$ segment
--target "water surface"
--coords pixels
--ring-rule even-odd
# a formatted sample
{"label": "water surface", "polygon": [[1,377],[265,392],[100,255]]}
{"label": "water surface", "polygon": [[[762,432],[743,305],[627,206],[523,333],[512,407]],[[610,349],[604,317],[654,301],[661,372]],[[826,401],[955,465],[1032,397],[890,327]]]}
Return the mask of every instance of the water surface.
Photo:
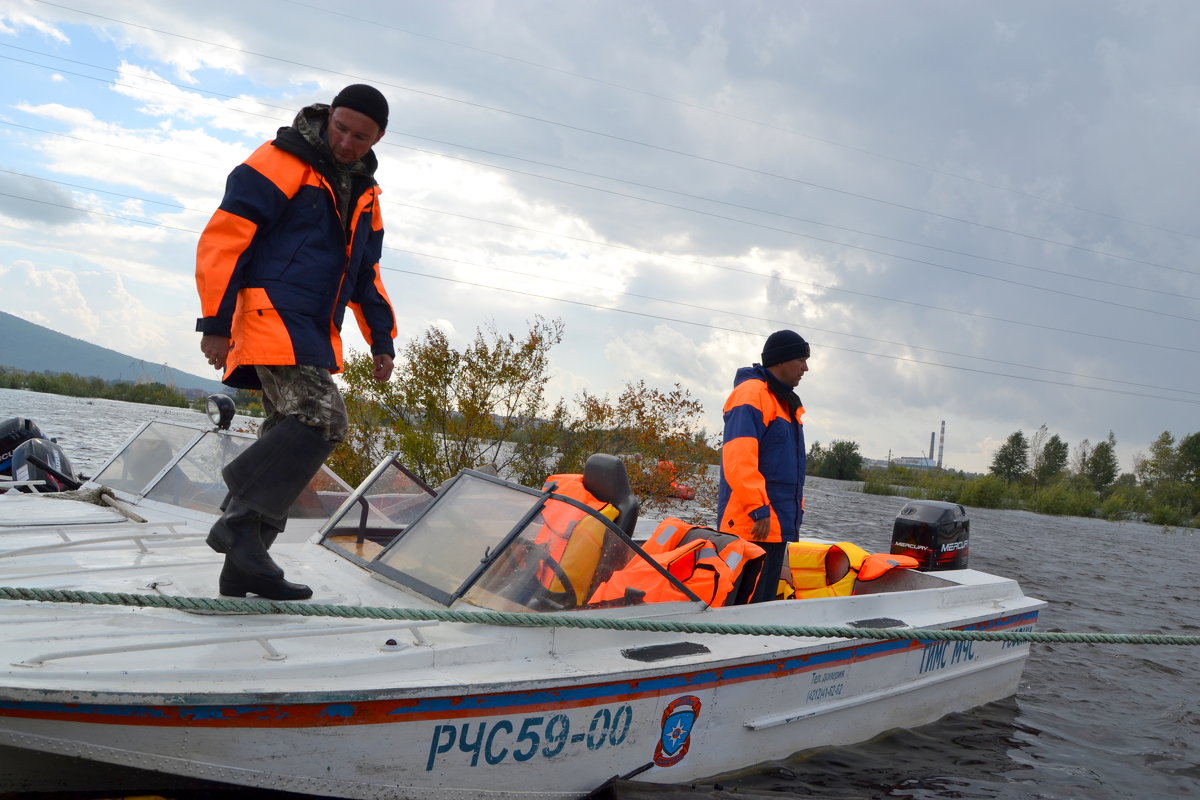
{"label": "water surface", "polygon": [[[1200,647],[1036,644],[1016,696],[917,729],[892,732],[865,744],[816,750],[782,762],[765,764],[722,782],[721,789],[855,800],[872,798],[1025,800],[1029,798],[1094,800],[1200,798]],[[1193,530],[1020,512],[968,509],[971,525],[970,567],[1017,578],[1027,593],[1048,601],[1038,629],[1055,631],[1200,635],[1200,539]],[[0,389],[0,417],[31,417],[48,436],[57,437],[77,468],[90,474],[147,419],[203,419],[194,411]],[[874,552],[889,549],[892,522],[904,499],[861,494],[859,484],[811,479],[806,498],[805,533],[854,542]],[[229,797],[264,796],[238,790]]]}

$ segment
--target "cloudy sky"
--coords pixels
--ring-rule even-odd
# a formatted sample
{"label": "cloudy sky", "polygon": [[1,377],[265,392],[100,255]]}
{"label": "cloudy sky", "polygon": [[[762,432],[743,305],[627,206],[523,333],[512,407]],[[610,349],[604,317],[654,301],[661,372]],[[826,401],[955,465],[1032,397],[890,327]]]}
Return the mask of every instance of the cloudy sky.
{"label": "cloudy sky", "polygon": [[566,340],[552,351],[553,392],[570,400],[583,390],[613,398],[634,380],[667,390],[679,382],[704,404],[707,432],[719,434],[721,407],[736,368],[756,361],[766,334],[789,326],[812,342],[811,370],[800,386],[809,441],[853,440],[867,458],[928,455],[931,434],[945,421],[944,465],[983,472],[1008,434],[1045,425],[1072,446],[1115,434],[1122,471],[1165,429],[1179,438],[1200,429],[1200,187],[1196,141],[1200,118],[1200,3],[1147,1],[813,2],[714,0],[451,0],[447,2],[0,0],[0,310],[109,348],[202,375],[212,374],[199,353],[193,273],[196,237],[219,202],[227,173],[306,103],[327,102],[346,83],[373,82],[392,103],[390,127],[378,150],[387,234],[382,265],[405,343],[438,324],[462,347],[481,326],[522,334],[536,315],[564,320]]}

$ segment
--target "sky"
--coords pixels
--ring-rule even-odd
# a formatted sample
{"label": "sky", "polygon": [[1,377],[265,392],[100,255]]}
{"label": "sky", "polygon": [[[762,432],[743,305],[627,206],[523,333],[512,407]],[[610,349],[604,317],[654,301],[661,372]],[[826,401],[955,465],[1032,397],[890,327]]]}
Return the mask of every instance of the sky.
{"label": "sky", "polygon": [[[489,327],[521,337],[537,317],[564,322],[564,341],[551,350],[549,396],[573,403],[583,391],[614,400],[632,382],[669,392],[677,383],[704,405],[704,432],[719,437],[722,406],[737,368],[757,362],[767,334],[790,327],[811,342],[810,370],[800,384],[807,442],[854,441],[866,458],[928,456],[936,432],[944,467],[983,473],[1008,435],[1045,427],[1073,449],[1114,435],[1122,472],[1165,430],[1177,440],[1200,429],[1200,187],[1196,141],[1200,118],[1200,3],[1127,0],[847,2],[711,0],[184,1],[0,0],[0,309],[76,338],[203,376],[214,375],[200,354],[194,264],[197,236],[220,201],[228,172],[310,102],[329,102],[343,85],[367,81],[383,91],[392,106],[388,131],[376,148],[386,233],[381,269],[399,318],[398,349],[436,324],[459,349]],[[355,330],[345,337],[349,350],[366,350]]]}

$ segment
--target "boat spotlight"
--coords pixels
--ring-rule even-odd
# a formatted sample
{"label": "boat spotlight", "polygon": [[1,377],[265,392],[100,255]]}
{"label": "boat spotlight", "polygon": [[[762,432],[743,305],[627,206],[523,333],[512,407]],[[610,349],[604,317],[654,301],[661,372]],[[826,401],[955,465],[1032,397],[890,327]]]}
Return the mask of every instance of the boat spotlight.
{"label": "boat spotlight", "polygon": [[234,402],[229,396],[222,394],[214,394],[207,397],[206,412],[209,419],[219,430],[228,430],[236,410]]}

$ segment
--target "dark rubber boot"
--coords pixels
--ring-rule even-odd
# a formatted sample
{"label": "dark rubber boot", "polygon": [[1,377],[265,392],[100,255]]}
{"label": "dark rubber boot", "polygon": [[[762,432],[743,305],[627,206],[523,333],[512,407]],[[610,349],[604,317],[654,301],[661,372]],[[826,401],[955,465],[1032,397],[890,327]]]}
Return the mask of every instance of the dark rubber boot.
{"label": "dark rubber boot", "polygon": [[305,599],[312,594],[308,587],[283,581],[283,570],[268,556],[267,549],[285,525],[290,507],[316,473],[333,448],[320,432],[288,416],[224,467],[223,475],[229,491],[225,513],[213,526],[207,540],[210,548],[227,555],[220,582],[221,593],[242,596],[249,592],[273,599]]}
{"label": "dark rubber boot", "polygon": [[261,522],[260,531],[260,537],[265,549],[269,550],[275,541],[278,535],[284,531],[286,523],[286,519],[270,519],[264,517]]}
{"label": "dark rubber boot", "polygon": [[215,551],[226,555],[226,563],[235,565],[241,574],[258,580],[281,580],[284,572],[270,557],[262,541],[261,534],[263,517],[242,503],[238,497],[231,497],[228,502],[225,513],[214,524],[206,540],[208,545]]}
{"label": "dark rubber boot", "polygon": [[303,600],[311,598],[313,593],[309,586],[287,581],[281,577],[272,579],[257,578],[248,576],[237,567],[227,555],[219,580],[220,595],[232,597],[244,597],[248,594],[254,594],[267,599],[276,600]]}

